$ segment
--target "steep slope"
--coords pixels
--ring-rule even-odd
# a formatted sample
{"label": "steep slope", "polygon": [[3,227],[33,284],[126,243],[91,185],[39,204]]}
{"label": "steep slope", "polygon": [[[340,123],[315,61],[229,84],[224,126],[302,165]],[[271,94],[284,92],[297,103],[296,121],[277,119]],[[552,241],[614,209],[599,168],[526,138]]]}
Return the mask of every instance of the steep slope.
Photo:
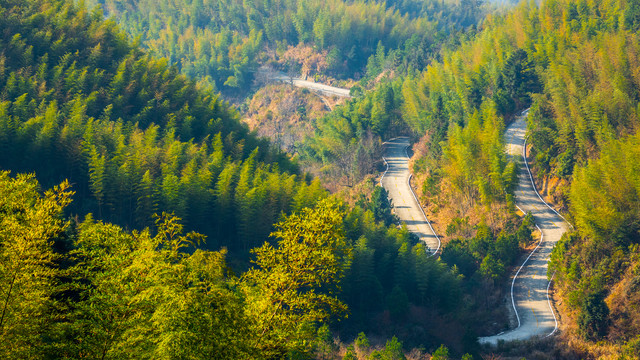
{"label": "steep slope", "polygon": [[[485,255],[487,273],[500,274],[508,257],[495,261],[497,252],[486,251],[488,245],[474,234],[487,223],[495,235],[513,220],[517,173],[504,156],[504,124],[511,121],[516,110],[532,105],[527,120],[533,177],[542,195],[575,224],[577,230],[556,247],[554,258],[558,271],[558,289],[564,306],[562,310],[570,340],[581,339],[591,346],[603,339],[610,340],[605,347],[633,347],[638,345],[637,299],[634,295],[639,239],[637,167],[631,159],[636,155],[640,97],[639,45],[640,7],[637,1],[548,0],[540,2],[523,2],[507,15],[489,18],[478,33],[461,40],[460,46],[445,51],[440,62],[434,62],[423,72],[407,77],[402,84],[378,91],[380,101],[373,102],[381,111],[372,111],[370,95],[357,100],[343,116],[348,118],[354,132],[380,129],[390,123],[409,126],[418,142],[413,171],[419,181],[417,188],[432,212],[450,214],[443,232],[450,237],[451,261],[463,259],[458,253],[466,253],[469,260]],[[385,128],[387,137],[397,136],[401,127]]]}
{"label": "steep slope", "polygon": [[[557,269],[557,290],[561,297],[561,311],[567,325],[567,343],[581,343],[585,356],[601,357],[606,348],[619,352],[638,347],[637,298],[632,295],[639,239],[638,217],[637,168],[632,159],[637,147],[638,105],[640,104],[638,28],[640,27],[640,7],[636,1],[612,0],[600,1],[549,0],[539,3],[523,2],[511,14],[485,21],[485,30],[414,79],[407,79],[403,87],[404,120],[421,136],[426,133],[422,147],[428,149],[422,161],[416,161],[415,173],[423,169],[429,203],[447,206],[466,214],[468,208],[482,210],[481,204],[492,207],[503,200],[507,211],[512,198],[495,196],[511,183],[498,171],[503,163],[499,156],[492,157],[504,148],[495,135],[502,135],[502,116],[508,120],[515,109],[532,105],[527,118],[532,172],[542,195],[577,226],[574,232],[559,243],[554,252],[554,269]],[[461,209],[455,209],[459,201],[452,201],[441,193],[450,189],[466,195],[457,199],[472,205]],[[491,161],[480,164],[476,160],[480,153]],[[475,119],[479,115],[484,117],[479,128]],[[485,120],[495,118],[492,125]]]}
{"label": "steep slope", "polygon": [[208,236],[208,246],[215,248],[226,246],[235,253],[246,253],[249,248],[264,241],[282,212],[286,213],[312,203],[325,193],[318,184],[311,186],[298,173],[297,167],[278,150],[271,149],[268,141],[256,138],[239,120],[235,110],[212,93],[196,89],[195,83],[180,74],[164,60],[150,58],[128,41],[111,21],[104,21],[99,13],[91,13],[62,0],[38,1],[11,0],[2,3],[0,25],[3,30],[0,41],[0,167],[17,172],[35,172],[44,187],[48,187],[68,178],[77,194],[70,212],[83,215],[90,211],[100,218],[131,228],[141,228],[154,225],[153,213],[172,212],[184,219],[189,229],[196,229]]}

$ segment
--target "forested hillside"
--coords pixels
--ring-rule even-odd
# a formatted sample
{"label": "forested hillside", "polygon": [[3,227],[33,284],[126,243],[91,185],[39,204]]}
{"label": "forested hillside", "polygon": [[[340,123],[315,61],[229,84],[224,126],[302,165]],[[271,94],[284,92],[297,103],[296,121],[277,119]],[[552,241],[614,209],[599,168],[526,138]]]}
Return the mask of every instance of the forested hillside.
{"label": "forested hillside", "polygon": [[0,324],[0,355],[3,359],[46,358],[56,359],[191,358],[199,359],[282,358],[289,354],[311,357],[316,347],[316,324],[327,320],[329,316],[342,314],[347,307],[334,296],[350,251],[342,233],[342,211],[336,202],[323,201],[313,210],[309,208],[280,222],[274,235],[278,242],[254,250],[256,267],[238,277],[231,275],[225,263],[226,250],[212,252],[196,248],[205,238],[197,233],[184,233],[180,220],[166,213],[157,218],[155,236],[149,230],[128,232],[115,225],[95,220],[89,216],[81,223],[63,220],[63,211],[73,194],[67,181],[41,195],[39,185],[32,175],[18,175],[15,179],[3,171],[0,175],[0,290],[3,296]]}
{"label": "forested hillside", "polygon": [[[369,322],[370,315],[390,311],[402,321],[411,313],[410,303],[452,314],[466,305],[458,300],[463,281],[457,270],[429,257],[408,231],[395,227],[386,195],[380,188],[351,208],[336,200],[320,200],[328,196],[318,181],[309,182],[285,156],[248,132],[238,121],[236,111],[162,61],[154,59],[129,42],[113,23],[62,0],[41,1],[12,0],[1,3],[0,82],[3,100],[0,107],[0,167],[0,290],[2,301],[0,358],[214,358],[281,358],[286,356],[311,357],[335,348],[327,325],[349,314],[355,319],[341,327],[348,341],[361,331],[378,328]],[[412,338],[410,346],[426,345],[430,350],[449,340],[430,330],[427,338]],[[382,351],[363,346],[357,351],[402,355],[402,344],[394,337]],[[467,348],[456,342],[456,353]]]}
{"label": "forested hillside", "polygon": [[[577,326],[576,333],[589,340],[609,339],[613,344],[622,345],[640,335],[634,325],[636,300],[630,291],[637,262],[638,224],[637,170],[629,161],[638,150],[634,140],[638,125],[638,38],[638,3],[631,1],[544,1],[539,8],[531,3],[523,3],[510,15],[488,21],[485,29],[477,39],[446,58],[442,65],[430,67],[419,80],[405,82],[405,108],[413,128],[431,135],[425,139],[432,145],[439,115],[444,112],[450,121],[466,125],[461,132],[456,124],[448,126],[448,139],[443,148],[441,184],[453,184],[457,193],[478,204],[490,204],[501,198],[501,189],[508,189],[507,173],[497,149],[504,147],[499,138],[503,124],[498,116],[485,117],[481,123],[486,130],[471,130],[476,140],[459,137],[474,126],[476,109],[485,114],[508,115],[513,111],[533,104],[528,116],[532,161],[540,186],[548,197],[570,214],[578,230],[556,249],[555,261],[560,295],[565,300],[563,309],[570,319],[569,334],[574,334],[573,320]],[[487,158],[485,165],[478,164],[478,158]],[[426,180],[425,194],[431,190]]]}
{"label": "forested hillside", "polygon": [[[480,352],[476,337],[507,329],[504,284],[521,255],[534,244],[532,216],[519,216],[513,203],[517,165],[506,161],[504,129],[516,115],[528,107],[528,155],[534,176],[542,195],[576,227],[555,247],[550,268],[562,327],[558,338],[545,339],[545,356],[635,358],[640,351],[639,275],[640,271],[640,34],[640,4],[632,0],[564,0],[524,1],[510,11],[485,17],[482,1],[199,1],[95,0],[77,4],[70,0],[0,0],[0,314],[0,358],[334,358],[404,359],[403,347],[419,357],[448,358],[447,345],[455,356]],[[251,132],[240,121],[237,110],[219,98],[216,91],[238,98],[248,91],[255,69],[264,64],[294,74],[361,80],[351,93],[356,96],[301,129],[294,159]],[[440,257],[429,257],[423,244],[396,221],[386,194],[375,182],[383,141],[407,133],[413,138],[413,183],[444,243]],[[300,171],[299,165],[326,177],[341,194],[330,196],[320,181]],[[306,122],[307,110],[293,100],[285,116]],[[281,95],[262,90],[252,104],[256,108]]]}
{"label": "forested hillside", "polygon": [[[413,165],[422,197],[440,232],[447,235],[442,259],[451,264],[489,269],[497,275],[504,274],[513,259],[490,247],[493,242],[477,243],[486,223],[494,235],[510,222],[514,211],[511,190],[515,180],[514,167],[506,162],[502,136],[505,126],[515,114],[528,107],[530,158],[535,176],[544,195],[569,216],[578,230],[556,249],[554,263],[559,293],[564,302],[563,313],[569,319],[567,332],[589,340],[608,339],[617,352],[628,342],[628,354],[637,346],[637,298],[634,294],[637,263],[638,223],[638,169],[635,165],[639,109],[638,50],[639,5],[632,0],[591,1],[549,0],[539,4],[525,1],[507,15],[489,16],[478,33],[462,39],[459,47],[446,49],[440,61],[431,64],[423,72],[414,72],[359,97],[319,122],[318,130],[308,141],[307,155],[335,168],[343,179],[355,179],[374,170],[368,161],[376,156],[367,152],[371,145],[409,130],[418,141],[414,148],[416,158]],[[576,345],[585,356],[598,356],[598,351],[588,346]]]}
{"label": "forested hillside", "polygon": [[[341,0],[317,1],[278,0],[262,2],[229,0],[213,1],[191,0],[172,1],[124,0],[90,0],[85,3],[90,7],[100,5],[105,15],[113,18],[132,38],[139,38],[141,42],[153,55],[167,58],[171,64],[175,64],[187,75],[226,93],[246,91],[259,64],[278,62],[286,69],[305,72],[304,76],[319,73],[341,78],[357,78],[365,74],[368,58],[380,48],[392,49],[405,48],[414,67],[425,67],[427,59],[421,53],[432,46],[436,46],[436,38],[443,28],[475,25],[482,16],[478,1],[443,1],[439,0],[383,2],[371,1],[345,1]],[[312,66],[308,57],[301,55],[306,52],[315,54]]]}
{"label": "forested hillside", "polygon": [[0,167],[18,172],[35,172],[46,188],[68,178],[76,193],[71,212],[79,214],[93,213],[97,218],[138,229],[153,225],[152,214],[164,211],[172,212],[181,217],[189,229],[196,229],[209,237],[208,246],[213,249],[225,246],[235,253],[243,253],[264,241],[282,212],[298,210],[324,196],[324,191],[317,182],[310,184],[278,149],[271,149],[267,140],[256,139],[239,120],[236,111],[211,93],[196,89],[194,82],[181,75],[164,60],[153,59],[128,42],[125,35],[110,21],[104,21],[98,13],[89,13],[62,1],[31,2],[11,1],[2,8],[0,48],[0,86],[2,97],[0,104]]}
{"label": "forested hillside", "polygon": [[[454,219],[446,228],[447,235],[463,235],[457,231],[475,213],[489,212],[475,219],[491,223],[496,204],[504,203],[510,209],[509,187],[513,183],[512,171],[504,161],[502,131],[511,114],[530,105],[528,132],[534,171],[544,194],[569,215],[578,230],[556,249],[554,260],[560,295],[564,301],[563,311],[571,320],[568,332],[592,340],[605,339],[620,346],[629,340],[628,353],[637,344],[636,303],[633,287],[637,267],[638,219],[638,170],[633,161],[638,148],[637,139],[639,95],[637,31],[639,26],[639,5],[633,1],[545,1],[538,7],[532,2],[524,2],[509,15],[488,19],[482,32],[418,76],[404,80],[398,109],[425,146],[418,149],[422,157],[413,165],[416,171],[425,172],[421,188],[432,213],[450,211]],[[450,245],[442,253],[445,259]],[[591,349],[593,357],[600,351]]]}

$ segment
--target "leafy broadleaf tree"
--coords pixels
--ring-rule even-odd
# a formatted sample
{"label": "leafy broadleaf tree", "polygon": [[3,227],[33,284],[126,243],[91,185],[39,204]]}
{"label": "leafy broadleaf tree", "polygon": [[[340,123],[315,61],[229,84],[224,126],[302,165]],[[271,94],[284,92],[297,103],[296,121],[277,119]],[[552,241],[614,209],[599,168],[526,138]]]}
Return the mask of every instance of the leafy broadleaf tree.
{"label": "leafy broadleaf tree", "polygon": [[278,238],[277,246],[267,243],[253,251],[256,255],[255,263],[257,267],[250,270],[243,277],[244,287],[246,294],[246,309],[248,318],[252,319],[256,345],[266,357],[280,358],[292,353],[305,353],[313,350],[310,346],[315,335],[314,324],[326,320],[330,314],[338,314],[346,311],[346,305],[337,298],[338,285],[343,275],[343,267],[351,252],[343,235],[342,224],[343,213],[335,200],[322,200],[314,209],[307,208],[298,213],[294,213],[278,224],[272,236]]}
{"label": "leafy broadleaf tree", "polygon": [[0,175],[0,358],[40,358],[46,345],[43,339],[57,319],[53,309],[54,304],[53,295],[60,291],[57,278],[62,274],[55,263],[60,257],[53,250],[53,243],[56,237],[60,236],[68,224],[61,220],[62,209],[69,204],[72,193],[66,181],[41,195],[39,185],[34,175],[19,175],[15,178],[9,177],[9,172],[3,171]]}
{"label": "leafy broadleaf tree", "polygon": [[128,233],[114,225],[93,221],[90,217],[79,226],[76,244],[77,249],[72,252],[77,264],[70,269],[79,299],[68,304],[69,322],[63,325],[66,336],[76,341],[61,341],[62,353],[69,358],[115,359],[126,358],[248,358],[253,356],[246,340],[247,323],[243,316],[241,295],[232,291],[226,277],[225,252],[213,252],[198,250],[191,254],[182,250],[202,240],[202,236],[195,233],[183,234],[183,227],[174,216],[163,214],[157,221],[157,236],[151,237],[148,231]]}

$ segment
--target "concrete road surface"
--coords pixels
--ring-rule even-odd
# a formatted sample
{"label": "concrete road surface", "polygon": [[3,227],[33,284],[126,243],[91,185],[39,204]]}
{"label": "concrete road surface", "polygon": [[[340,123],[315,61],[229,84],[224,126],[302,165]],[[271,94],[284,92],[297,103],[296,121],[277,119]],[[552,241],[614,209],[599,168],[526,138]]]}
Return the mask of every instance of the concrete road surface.
{"label": "concrete road surface", "polygon": [[339,88],[331,86],[304,80],[297,78],[293,78],[282,73],[279,73],[273,77],[274,80],[284,82],[291,83],[295,86],[309,89],[313,91],[319,92],[325,95],[334,95],[342,97],[346,97],[350,98],[350,89]]}
{"label": "concrete road surface", "polygon": [[557,329],[557,320],[549,302],[547,272],[547,265],[552,249],[563,233],[567,231],[569,226],[558,214],[551,209],[540,199],[533,186],[530,174],[523,160],[526,124],[526,113],[520,117],[506,130],[505,136],[507,150],[510,160],[519,162],[518,186],[516,192],[516,203],[523,212],[531,212],[535,219],[536,224],[543,234],[542,239],[538,246],[521,267],[512,283],[512,301],[511,306],[515,307],[518,327],[498,335],[480,338],[478,342],[486,344],[496,344],[500,341],[525,340],[534,337],[544,337],[553,334]]}
{"label": "concrete road surface", "polygon": [[419,236],[420,240],[424,241],[432,254],[436,254],[440,247],[440,241],[425,216],[409,184],[410,174],[408,164],[409,159],[407,155],[406,149],[409,145],[409,139],[405,137],[401,137],[391,140],[385,143],[384,159],[387,165],[387,169],[380,180],[381,184],[388,192],[394,208],[395,213],[401,221],[405,222],[409,230]]}

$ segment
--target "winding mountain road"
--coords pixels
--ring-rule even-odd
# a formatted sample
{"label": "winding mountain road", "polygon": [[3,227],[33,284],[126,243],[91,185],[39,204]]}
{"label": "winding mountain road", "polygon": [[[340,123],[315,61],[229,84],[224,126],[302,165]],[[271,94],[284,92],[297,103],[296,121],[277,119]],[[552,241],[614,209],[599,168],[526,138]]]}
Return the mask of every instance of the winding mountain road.
{"label": "winding mountain road", "polygon": [[518,270],[512,281],[511,292],[511,305],[515,311],[518,326],[512,330],[493,336],[479,338],[479,343],[496,345],[501,341],[523,340],[535,337],[544,337],[549,336],[556,332],[558,324],[550,302],[548,294],[550,283],[547,279],[547,264],[554,246],[569,226],[563,218],[546,204],[540,197],[532,182],[532,178],[524,157],[526,146],[525,134],[526,130],[526,111],[509,126],[505,133],[507,151],[510,161],[515,161],[519,163],[518,185],[516,192],[516,204],[524,213],[531,212],[535,219],[536,224],[542,235],[540,242]]}
{"label": "winding mountain road", "polygon": [[394,211],[400,220],[406,223],[408,229],[419,236],[420,240],[425,242],[432,255],[436,255],[440,247],[440,240],[431,226],[418,201],[410,186],[410,181],[411,175],[409,171],[408,161],[409,159],[406,150],[409,145],[409,139],[405,137],[398,137],[385,143],[385,154],[383,158],[387,166],[387,168],[380,181],[380,183],[388,192],[393,204]]}
{"label": "winding mountain road", "polygon": [[278,73],[273,77],[273,81],[274,80],[282,82],[290,83],[297,87],[306,88],[313,91],[318,92],[324,95],[335,95],[341,97],[351,98],[350,89],[340,88],[296,78],[291,77],[283,73]]}

